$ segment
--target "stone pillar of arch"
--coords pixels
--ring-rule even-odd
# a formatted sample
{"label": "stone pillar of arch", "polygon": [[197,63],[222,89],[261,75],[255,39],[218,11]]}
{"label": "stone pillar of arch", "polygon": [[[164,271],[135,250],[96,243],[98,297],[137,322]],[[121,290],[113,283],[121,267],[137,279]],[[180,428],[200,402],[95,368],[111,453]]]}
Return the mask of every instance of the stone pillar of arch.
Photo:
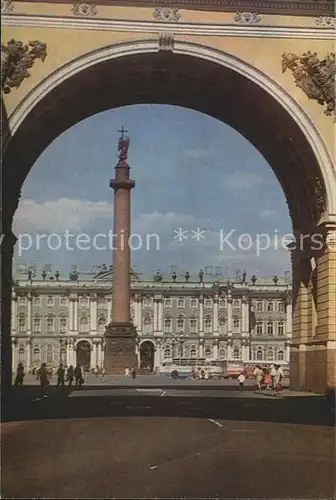
{"label": "stone pillar of arch", "polygon": [[290,362],[291,368],[291,389],[324,393],[335,389],[336,385],[336,251],[336,235],[335,226],[324,224],[315,231],[316,239],[320,244],[310,245],[310,249],[298,250],[292,253],[293,271],[293,331]]}

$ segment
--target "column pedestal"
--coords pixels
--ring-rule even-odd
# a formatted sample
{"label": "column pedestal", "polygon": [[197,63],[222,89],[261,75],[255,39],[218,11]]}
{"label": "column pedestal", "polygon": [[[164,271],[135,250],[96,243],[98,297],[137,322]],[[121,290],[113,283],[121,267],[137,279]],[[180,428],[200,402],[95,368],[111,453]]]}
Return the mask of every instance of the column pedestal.
{"label": "column pedestal", "polygon": [[126,367],[130,368],[137,367],[137,356],[135,352],[136,348],[136,339],[137,335],[136,330],[132,322],[112,322],[106,327],[105,336],[106,341],[105,350],[105,356],[104,365],[108,374],[114,374],[123,375]]}

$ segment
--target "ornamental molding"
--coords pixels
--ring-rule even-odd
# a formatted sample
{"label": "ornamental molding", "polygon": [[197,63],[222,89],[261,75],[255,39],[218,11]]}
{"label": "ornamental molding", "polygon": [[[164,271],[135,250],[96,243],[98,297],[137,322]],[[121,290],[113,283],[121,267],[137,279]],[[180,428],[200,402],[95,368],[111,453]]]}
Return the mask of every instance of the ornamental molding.
{"label": "ornamental molding", "polygon": [[[334,29],[330,28],[320,29],[319,27],[285,26],[239,25],[235,23],[219,24],[213,23],[193,22],[189,23],[183,22],[176,23],[172,22],[163,22],[159,24],[161,29],[166,34],[170,33],[176,35],[197,35],[206,37],[211,36],[249,37],[266,38],[306,39],[321,40],[334,40]],[[45,16],[29,15],[6,15],[5,13],[2,17],[2,24],[6,26],[27,27],[39,27],[84,30],[111,31],[131,31],[137,33],[146,33],[155,31],[155,21],[139,21],[107,19],[95,19],[84,16],[68,17]]]}
{"label": "ornamental molding", "polygon": [[329,230],[326,236],[326,244],[329,250],[336,250],[336,230],[331,230],[330,232]]}
{"label": "ornamental molding", "polygon": [[13,5],[12,0],[1,0],[1,13],[9,13],[13,11],[14,10],[14,6]]}
{"label": "ornamental molding", "polygon": [[154,10],[153,15],[154,18],[159,21],[168,22],[177,22],[181,19],[181,14],[179,13],[179,9],[175,8],[158,7]]}
{"label": "ornamental molding", "polygon": [[335,116],[335,103],[336,99],[335,90],[336,62],[335,53],[327,54],[325,58],[320,60],[316,54],[309,51],[299,56],[293,53],[283,53],[282,58],[282,73],[285,73],[287,69],[291,69],[296,85],[307,95],[309,99],[317,100],[318,103],[326,107],[324,114],[331,116]]}
{"label": "ornamental molding", "polygon": [[96,16],[98,12],[97,9],[96,5],[92,4],[84,3],[74,3],[72,7],[72,11],[75,16],[86,17],[91,17]]}
{"label": "ornamental molding", "polygon": [[245,24],[249,25],[254,24],[258,24],[262,19],[262,17],[258,14],[260,13],[248,12],[236,12],[233,17],[233,21],[238,24]]}
{"label": "ornamental molding", "polygon": [[316,19],[316,25],[322,28],[335,28],[336,26],[336,19],[335,17],[321,16],[320,17]]}
{"label": "ornamental molding", "polygon": [[158,48],[159,52],[173,52],[174,46],[174,39],[173,35],[165,33],[159,35],[158,42]]}
{"label": "ornamental molding", "polygon": [[36,41],[32,41],[28,42],[28,45],[24,45],[23,42],[12,39],[5,45],[1,44],[1,88],[5,94],[10,93],[12,88],[19,88],[22,82],[27,78],[31,76],[28,70],[33,67],[36,59],[41,59],[42,63],[44,61],[47,55],[46,45],[44,42]]}

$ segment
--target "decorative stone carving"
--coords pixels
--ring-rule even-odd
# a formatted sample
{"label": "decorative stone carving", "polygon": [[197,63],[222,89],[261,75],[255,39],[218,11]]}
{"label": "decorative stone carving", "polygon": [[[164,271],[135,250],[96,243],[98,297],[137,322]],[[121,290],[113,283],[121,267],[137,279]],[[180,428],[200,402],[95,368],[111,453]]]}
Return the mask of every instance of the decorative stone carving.
{"label": "decorative stone carving", "polygon": [[153,17],[158,20],[160,21],[173,22],[177,22],[181,18],[181,14],[180,14],[178,9],[176,8],[171,8],[159,7],[154,10]]}
{"label": "decorative stone carving", "polygon": [[258,13],[246,12],[236,12],[233,17],[233,21],[238,24],[255,24],[259,23],[262,19],[262,18]]}
{"label": "decorative stone carving", "polygon": [[168,34],[161,34],[160,33],[158,42],[159,50],[159,51],[172,52],[174,47],[174,38],[172,35]]}
{"label": "decorative stone carving", "polygon": [[12,12],[14,8],[13,3],[12,5],[12,0],[1,0],[1,13],[5,14],[6,13]]}
{"label": "decorative stone carving", "polygon": [[30,75],[28,69],[32,68],[36,59],[41,59],[42,63],[44,61],[47,55],[46,44],[39,41],[30,41],[27,46],[22,43],[23,42],[12,39],[5,45],[1,44],[1,87],[4,93],[9,93],[12,88],[18,88],[26,77],[27,79]]}
{"label": "decorative stone carving", "polygon": [[336,250],[336,230],[331,230],[330,232],[329,230],[326,236],[326,243],[327,247],[331,250]]}
{"label": "decorative stone carving", "polygon": [[89,17],[97,15],[98,11],[96,6],[92,4],[82,3],[75,3],[72,8],[72,11],[75,16],[85,17]]}
{"label": "decorative stone carving", "polygon": [[335,17],[331,17],[321,16],[315,20],[317,25],[318,26],[322,28],[335,28],[336,26],[336,19]]}
{"label": "decorative stone carving", "polygon": [[316,201],[319,215],[321,215],[325,212],[326,208],[325,199],[325,191],[321,182],[319,178],[315,177],[313,180],[313,193],[315,196]]}
{"label": "decorative stone carving", "polygon": [[324,113],[329,116],[334,115],[335,109],[335,88],[336,62],[335,53],[328,54],[324,59],[320,60],[315,53],[309,51],[299,56],[293,53],[283,53],[282,58],[282,70],[283,74],[288,68],[292,71],[296,85],[302,89],[309,98],[317,100],[319,104],[326,105],[326,109]]}

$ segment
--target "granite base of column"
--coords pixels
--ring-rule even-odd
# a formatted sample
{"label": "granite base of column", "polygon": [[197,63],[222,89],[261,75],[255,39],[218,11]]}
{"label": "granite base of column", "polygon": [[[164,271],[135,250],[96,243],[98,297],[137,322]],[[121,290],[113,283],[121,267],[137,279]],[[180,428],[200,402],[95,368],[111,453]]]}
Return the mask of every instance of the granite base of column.
{"label": "granite base of column", "polygon": [[132,322],[112,322],[106,327],[105,336],[105,352],[104,367],[106,368],[107,374],[116,375],[123,375],[127,366],[130,370],[137,367],[136,342],[137,334],[136,329]]}

